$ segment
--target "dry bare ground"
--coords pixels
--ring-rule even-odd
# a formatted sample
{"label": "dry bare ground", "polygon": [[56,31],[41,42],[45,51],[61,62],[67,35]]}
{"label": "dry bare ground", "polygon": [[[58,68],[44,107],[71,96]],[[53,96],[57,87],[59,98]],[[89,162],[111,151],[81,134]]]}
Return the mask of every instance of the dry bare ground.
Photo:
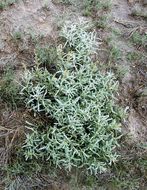
{"label": "dry bare ground", "polygon": [[[147,115],[147,101],[145,93],[146,89],[147,79],[146,73],[147,71],[147,67],[146,63],[147,59],[146,54],[146,45],[147,41],[146,39],[144,48],[141,47],[141,45],[134,46],[134,44],[128,43],[130,39],[136,31],[146,35],[147,29],[146,19],[141,19],[138,17],[133,17],[132,14],[134,7],[145,11],[147,10],[141,3],[133,1],[129,1],[129,5],[127,1],[119,1],[115,0],[117,1],[113,1],[115,6],[112,10],[112,14],[114,19],[113,26],[121,31],[123,35],[123,38],[119,38],[117,42],[119,48],[122,52],[122,58],[119,63],[125,68],[126,66],[127,70],[122,80],[121,89],[121,94],[125,103],[129,108],[129,115],[127,128],[129,129],[131,134],[133,135],[133,139],[137,141],[142,141],[142,140],[146,142],[146,131],[147,119],[146,121]],[[127,59],[127,54],[134,54],[134,52],[141,53],[145,57],[141,60],[136,58],[132,61]]]}

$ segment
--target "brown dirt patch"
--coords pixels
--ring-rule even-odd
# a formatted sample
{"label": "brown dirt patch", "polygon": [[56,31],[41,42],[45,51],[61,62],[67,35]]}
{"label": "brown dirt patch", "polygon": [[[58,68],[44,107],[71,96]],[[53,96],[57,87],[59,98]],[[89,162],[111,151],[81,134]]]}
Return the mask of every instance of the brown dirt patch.
{"label": "brown dirt patch", "polygon": [[124,69],[127,68],[127,72],[126,73],[121,81],[121,90],[120,97],[123,104],[124,105],[128,107],[129,112],[127,129],[128,131],[132,136],[132,140],[136,139],[136,141],[142,141],[146,142],[147,140],[146,136],[147,130],[146,126],[147,124],[146,110],[147,96],[143,94],[145,88],[146,90],[147,84],[147,77],[146,73],[147,73],[146,56],[145,49],[140,48],[140,53],[144,52],[145,56],[144,60],[140,61],[141,60],[135,60],[132,62],[131,60],[127,60],[127,54],[131,52],[132,53],[138,51],[136,47],[132,44],[130,42],[128,35],[132,31],[137,27],[140,26],[144,29],[147,27],[146,23],[144,19],[138,19],[132,16],[131,17],[132,10],[136,5],[142,7],[142,3],[138,4],[140,3],[133,1],[133,3],[129,4],[130,3],[126,0],[123,1],[121,0],[117,1],[113,1],[112,15],[113,19],[112,26],[116,27],[115,28],[120,30],[122,34],[120,38],[117,38],[116,42],[119,48],[122,52],[122,57],[118,64],[121,64]]}

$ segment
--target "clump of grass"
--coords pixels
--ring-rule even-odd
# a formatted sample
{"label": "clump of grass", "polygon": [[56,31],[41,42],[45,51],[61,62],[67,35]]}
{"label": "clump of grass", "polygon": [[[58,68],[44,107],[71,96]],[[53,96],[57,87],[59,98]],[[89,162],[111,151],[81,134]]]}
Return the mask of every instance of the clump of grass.
{"label": "clump of grass", "polygon": [[131,42],[135,44],[137,46],[141,46],[145,47],[147,44],[147,34],[141,34],[137,31],[133,33],[130,40],[131,40]]}
{"label": "clump of grass", "polygon": [[44,34],[42,33],[36,34],[33,29],[30,28],[28,32],[27,30],[27,34],[26,34],[30,39],[32,43],[37,44],[40,39],[41,41],[44,37]]}
{"label": "clump of grass", "polygon": [[103,0],[87,0],[83,2],[83,15],[86,16],[92,16],[94,12],[103,11],[108,11],[111,7],[111,1],[105,0],[101,1]]}
{"label": "clump of grass", "polygon": [[9,6],[15,3],[17,1],[15,0],[2,0],[4,1],[0,2],[0,10],[3,10]]}
{"label": "clump of grass", "polygon": [[120,29],[116,28],[112,28],[112,34],[115,38],[115,36],[118,37],[116,36],[121,37],[122,33],[121,33]]}
{"label": "clump of grass", "polygon": [[15,107],[16,107],[16,105],[20,100],[19,94],[20,88],[18,84],[14,80],[14,73],[12,69],[7,69],[2,76],[0,83],[0,96],[1,100],[9,104],[10,106]]}
{"label": "clump of grass", "polygon": [[39,66],[44,67],[51,71],[51,70],[53,71],[55,67],[58,55],[57,56],[57,51],[55,47],[54,46],[44,47],[38,47],[40,46],[36,47],[36,51],[35,51],[37,62],[40,63]]}
{"label": "clump of grass", "polygon": [[111,48],[109,57],[111,61],[119,61],[117,60],[121,59],[121,52],[119,48],[117,46],[113,45]]}
{"label": "clump of grass", "polygon": [[117,38],[115,34],[116,31],[114,31],[111,36],[107,37],[105,40],[106,45],[108,46],[109,60],[110,64],[112,62],[116,62],[121,59],[122,55],[122,51],[121,51],[116,43]]}
{"label": "clump of grass", "polygon": [[72,5],[70,4],[74,3],[74,0],[53,0],[54,3],[60,3],[66,5]]}
{"label": "clump of grass", "polygon": [[107,1],[109,0],[98,0],[96,3],[96,9],[98,10],[102,10],[107,11],[111,9],[112,4],[111,0]]}
{"label": "clump of grass", "polygon": [[132,11],[131,15],[135,17],[141,17],[145,19],[147,18],[147,13],[145,12],[146,11],[138,7],[134,7]]}
{"label": "clump of grass", "polygon": [[88,0],[84,1],[83,8],[83,15],[86,16],[92,16],[92,14],[94,6],[94,1],[93,0],[87,1]]}
{"label": "clump of grass", "polygon": [[39,189],[45,189],[49,188],[54,189],[54,185],[57,189],[58,184],[60,184],[59,187],[61,187],[60,181],[62,180],[63,185],[65,181],[66,184],[68,179],[69,181],[69,178],[66,173],[62,170],[57,170],[53,167],[49,166],[48,162],[44,163],[41,161],[35,162],[34,160],[30,162],[24,160],[20,160],[20,154],[21,156],[20,152],[18,156],[19,162],[14,162],[13,166],[9,166],[3,170],[6,172],[7,176],[4,180],[5,185],[5,189],[12,190],[10,189],[14,190]]}
{"label": "clump of grass", "polygon": [[130,61],[134,61],[132,62],[137,61],[141,59],[142,59],[142,55],[140,53],[136,52],[129,52],[127,55],[127,59]]}
{"label": "clump of grass", "polygon": [[10,35],[12,36],[12,40],[17,43],[17,42],[22,40],[23,38],[23,34],[19,31],[15,32],[14,32]]}
{"label": "clump of grass", "polygon": [[2,10],[6,7],[5,3],[1,2],[0,3],[0,10]]}
{"label": "clump of grass", "polygon": [[[110,183],[107,183],[114,188],[119,189],[126,189],[130,190],[134,189],[137,190],[144,189],[146,186],[146,174],[147,170],[146,159],[146,151],[144,150],[139,150],[136,146],[136,150],[132,148],[128,151],[132,152],[124,156],[123,160],[119,160],[121,161],[113,168],[113,170],[115,173],[115,174],[110,180],[109,179]],[[130,155],[130,156],[127,155],[131,154]],[[131,159],[130,157],[131,155]],[[133,154],[135,155],[132,155]]]}
{"label": "clump of grass", "polygon": [[121,189],[135,190],[139,190],[139,184],[138,179],[132,179],[134,178],[128,179],[124,179],[123,181],[123,178],[118,178],[120,177],[116,178],[118,177],[114,178],[111,182],[111,186],[114,188],[122,190]]}
{"label": "clump of grass", "polygon": [[27,135],[23,149],[26,160],[42,159],[46,160],[57,167],[63,167],[68,170],[74,167],[85,168],[92,174],[96,174],[99,172],[104,172],[112,163],[116,162],[118,156],[115,149],[118,145],[118,141],[120,129],[120,124],[121,112],[119,108],[115,103],[114,93],[116,93],[118,84],[113,74],[111,73],[101,73],[92,61],[91,55],[95,52],[96,44],[95,33],[89,33],[79,26],[72,25],[70,26],[64,26],[61,35],[63,38],[65,43],[57,48],[58,58],[59,62],[57,62],[58,70],[53,75],[46,69],[37,67],[32,71],[27,71],[23,79],[23,88],[21,92],[27,107],[36,113],[40,113],[51,120],[50,124],[35,127],[31,127],[32,133]]}
{"label": "clump of grass", "polygon": [[98,16],[96,23],[95,21],[95,25],[98,29],[99,28],[105,29],[108,25],[108,16],[107,15],[103,15],[99,17]]}

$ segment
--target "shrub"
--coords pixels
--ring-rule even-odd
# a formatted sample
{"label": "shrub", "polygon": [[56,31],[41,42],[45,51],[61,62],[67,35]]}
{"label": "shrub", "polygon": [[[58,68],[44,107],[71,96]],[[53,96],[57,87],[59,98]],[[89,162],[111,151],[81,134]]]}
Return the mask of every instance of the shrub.
{"label": "shrub", "polygon": [[92,173],[104,172],[109,165],[116,161],[118,156],[115,149],[118,145],[117,140],[119,136],[120,110],[115,104],[114,94],[117,90],[118,83],[112,73],[101,73],[92,61],[91,56],[95,51],[95,46],[96,42],[94,37],[94,33],[89,33],[84,30],[76,26],[74,30],[73,30],[73,26],[62,29],[62,36],[66,42],[62,48],[57,48],[58,56],[58,71],[52,75],[46,68],[41,68],[37,66],[34,70],[26,72],[23,78],[23,88],[21,92],[24,98],[27,107],[34,111],[36,113],[40,113],[45,116],[49,122],[43,126],[32,127],[32,133],[28,134],[25,143],[23,147],[24,153],[26,159],[43,159],[58,167],[63,167],[69,171],[73,167],[85,168]]}

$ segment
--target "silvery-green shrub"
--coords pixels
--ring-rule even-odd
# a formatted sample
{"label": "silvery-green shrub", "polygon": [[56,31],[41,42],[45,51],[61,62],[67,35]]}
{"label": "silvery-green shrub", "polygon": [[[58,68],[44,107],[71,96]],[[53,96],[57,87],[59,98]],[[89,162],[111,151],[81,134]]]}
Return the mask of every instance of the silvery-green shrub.
{"label": "silvery-green shrub", "polygon": [[[111,72],[103,73],[99,71],[97,66],[92,61],[91,56],[95,51],[96,40],[93,33],[89,33],[76,27],[73,30],[73,26],[62,29],[62,37],[64,37],[65,44],[57,47],[58,56],[58,69],[54,74],[49,72],[47,69],[37,66],[31,71],[27,71],[23,77],[21,93],[28,108],[34,111],[34,113],[39,113],[51,121],[42,126],[32,127],[32,133],[27,135],[25,143],[23,147],[24,153],[26,159],[34,159],[45,160],[51,164],[59,167],[63,167],[70,171],[72,167],[85,168],[92,173],[104,172],[109,166],[117,160],[118,156],[115,148],[118,146],[118,139],[120,135],[120,121],[121,113],[119,108],[116,104],[116,100],[114,95],[117,91],[118,87],[118,83]],[[72,59],[75,55],[76,59]]]}

